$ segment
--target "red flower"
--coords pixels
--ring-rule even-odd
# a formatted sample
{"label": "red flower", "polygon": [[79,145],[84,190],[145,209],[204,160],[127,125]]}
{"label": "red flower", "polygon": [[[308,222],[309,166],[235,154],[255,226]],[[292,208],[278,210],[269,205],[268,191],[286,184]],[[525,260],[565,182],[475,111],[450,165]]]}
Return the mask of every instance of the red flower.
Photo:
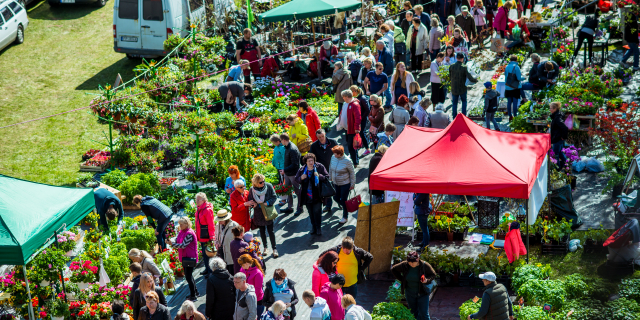
{"label": "red flower", "polygon": [[91,311],[90,314],[91,316],[95,316],[97,314],[93,311]]}
{"label": "red flower", "polygon": [[85,314],[85,312],[86,311],[82,310],[78,313],[78,316],[81,316]]}

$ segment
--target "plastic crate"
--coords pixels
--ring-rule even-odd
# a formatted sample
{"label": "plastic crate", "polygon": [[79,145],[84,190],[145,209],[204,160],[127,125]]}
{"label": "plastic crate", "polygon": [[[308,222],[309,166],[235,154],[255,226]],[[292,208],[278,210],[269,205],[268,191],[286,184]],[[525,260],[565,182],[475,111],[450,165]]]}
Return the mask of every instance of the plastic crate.
{"label": "plastic crate", "polygon": [[499,224],[499,214],[500,202],[501,198],[485,197],[478,197],[477,207],[478,217],[478,226],[482,228],[496,228]]}

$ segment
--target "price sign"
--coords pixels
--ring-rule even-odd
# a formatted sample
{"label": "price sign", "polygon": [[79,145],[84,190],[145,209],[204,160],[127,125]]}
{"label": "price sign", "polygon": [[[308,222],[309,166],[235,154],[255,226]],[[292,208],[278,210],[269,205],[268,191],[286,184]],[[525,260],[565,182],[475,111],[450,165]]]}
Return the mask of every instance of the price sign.
{"label": "price sign", "polygon": [[434,218],[437,220],[440,220],[441,218],[441,216],[440,215],[436,215]]}
{"label": "price sign", "polygon": [[476,296],[475,296],[472,301],[475,303],[477,303],[479,300],[480,299]]}

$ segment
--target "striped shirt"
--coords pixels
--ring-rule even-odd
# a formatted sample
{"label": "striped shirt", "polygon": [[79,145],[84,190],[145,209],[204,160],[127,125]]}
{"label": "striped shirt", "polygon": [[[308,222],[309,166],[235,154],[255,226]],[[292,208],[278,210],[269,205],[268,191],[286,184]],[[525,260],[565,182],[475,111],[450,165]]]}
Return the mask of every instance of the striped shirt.
{"label": "striped shirt", "polygon": [[190,243],[192,243],[195,239],[193,235],[194,234],[188,233],[183,240],[182,243],[173,243],[172,246],[175,249],[182,249],[186,248]]}

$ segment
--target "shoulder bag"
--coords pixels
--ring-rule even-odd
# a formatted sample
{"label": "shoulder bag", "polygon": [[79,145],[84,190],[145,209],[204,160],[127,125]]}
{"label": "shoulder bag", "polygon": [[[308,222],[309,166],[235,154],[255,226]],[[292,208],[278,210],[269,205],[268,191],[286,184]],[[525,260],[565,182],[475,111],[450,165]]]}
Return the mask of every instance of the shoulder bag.
{"label": "shoulder bag", "polygon": [[333,86],[332,91],[333,94],[337,93],[338,87],[342,81],[343,81],[345,76],[347,75],[345,74],[337,84]]}
{"label": "shoulder bag", "polygon": [[505,84],[510,87],[515,89],[519,88],[520,82],[520,81],[517,77],[517,76],[514,71],[513,73],[515,66],[510,73],[509,71],[509,73],[507,77],[506,82]]}
{"label": "shoulder bag", "polygon": [[356,196],[350,199],[345,202],[346,206],[348,212],[352,212],[357,211],[361,203],[362,203],[360,195],[356,195]]}
{"label": "shoulder bag", "polygon": [[263,203],[260,203],[259,205],[262,211],[266,221],[270,221],[275,219],[278,215],[278,213],[276,210],[275,206],[267,206]]}
{"label": "shoulder bag", "polygon": [[201,216],[199,216],[199,225],[200,235],[200,239],[209,239],[209,232],[208,225],[204,224],[204,226],[201,222]]}
{"label": "shoulder bag", "polygon": [[196,267],[197,261],[197,259],[196,258],[184,257],[182,259],[182,263],[183,267],[188,268],[192,268]]}
{"label": "shoulder bag", "polygon": [[323,180],[325,181],[321,181],[321,196],[322,198],[326,198],[334,196],[336,192],[333,183],[328,179]]}

